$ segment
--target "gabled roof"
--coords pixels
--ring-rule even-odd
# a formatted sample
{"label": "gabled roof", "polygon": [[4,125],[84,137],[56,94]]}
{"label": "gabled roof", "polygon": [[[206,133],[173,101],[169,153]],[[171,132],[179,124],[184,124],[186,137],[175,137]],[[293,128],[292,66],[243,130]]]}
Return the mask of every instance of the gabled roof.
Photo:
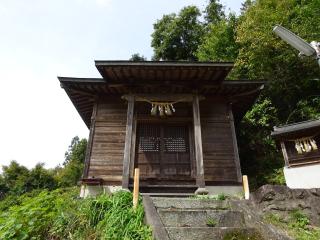
{"label": "gabled roof", "polygon": [[274,131],[270,135],[278,139],[283,139],[287,138],[300,136],[305,135],[305,137],[312,135],[316,133],[320,134],[320,119],[314,119],[316,120],[312,120],[294,123],[293,124],[283,125],[278,127],[274,127]]}

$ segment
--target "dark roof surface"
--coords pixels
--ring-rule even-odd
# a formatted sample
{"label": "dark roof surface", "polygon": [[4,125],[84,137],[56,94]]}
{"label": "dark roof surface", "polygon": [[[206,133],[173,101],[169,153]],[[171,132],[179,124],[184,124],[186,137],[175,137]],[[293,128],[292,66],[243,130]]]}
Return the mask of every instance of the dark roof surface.
{"label": "dark roof surface", "polygon": [[309,136],[310,134],[314,134],[316,130],[320,131],[320,119],[315,119],[317,120],[312,120],[300,122],[292,124],[285,125],[277,127],[274,127],[274,131],[270,135],[276,138],[281,138],[292,137],[296,136],[303,135]]}
{"label": "dark roof surface", "polygon": [[129,61],[95,61],[96,67],[104,79],[109,83],[139,83],[141,84],[155,82],[179,83],[196,85],[202,83],[219,83],[223,81],[231,70],[233,66],[233,63],[227,62],[222,63],[208,62],[167,61],[141,61],[137,62]]}

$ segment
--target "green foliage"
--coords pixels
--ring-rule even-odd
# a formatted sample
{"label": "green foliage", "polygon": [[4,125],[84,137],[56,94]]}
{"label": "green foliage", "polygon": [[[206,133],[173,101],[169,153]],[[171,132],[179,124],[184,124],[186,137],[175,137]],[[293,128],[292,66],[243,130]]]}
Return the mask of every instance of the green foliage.
{"label": "green foliage", "polygon": [[63,164],[64,166],[68,164],[70,162],[84,163],[85,157],[85,152],[87,145],[87,141],[86,139],[82,139],[80,140],[78,136],[77,136],[73,138],[67,152],[65,154],[65,160]]}
{"label": "green foliage", "polygon": [[154,49],[154,60],[196,60],[196,52],[201,40],[204,31],[203,26],[198,19],[200,15],[200,11],[197,7],[193,6],[189,6],[182,9],[178,15],[174,14],[164,15],[161,20],[158,20],[154,25],[154,31],[152,35],[152,40],[151,45]]}
{"label": "green foliage", "polygon": [[0,218],[0,239],[46,239],[47,233],[50,228],[52,222],[55,217],[57,217],[58,207],[64,204],[63,203],[69,196],[68,190],[64,191],[62,190],[56,190],[52,192],[48,192],[47,190],[44,190],[37,195],[32,197],[27,195],[23,196],[18,199],[19,204],[11,206],[7,211],[1,213]]}
{"label": "green foliage", "polygon": [[263,239],[260,233],[256,232],[246,232],[239,230],[236,230],[228,232],[223,236],[223,240],[258,240]]}
{"label": "green foliage", "polygon": [[298,210],[294,210],[290,212],[291,221],[290,226],[290,227],[294,228],[298,227],[297,228],[307,229],[307,225],[309,225],[310,221],[307,216],[300,211]]}
{"label": "green foliage", "polygon": [[267,183],[280,184],[284,184],[284,181],[282,180],[283,174],[278,176],[277,173],[282,173],[283,162],[281,153],[277,149],[276,145],[270,134],[273,129],[273,126],[278,125],[277,110],[269,98],[262,96],[256,103],[250,111],[248,111],[238,127],[238,137],[239,151],[241,158],[242,173],[248,175],[251,189],[254,189],[262,185]]}
{"label": "green foliage", "polygon": [[268,222],[286,231],[289,235],[295,239],[300,240],[316,240],[320,239],[320,228],[314,226],[310,226],[310,222],[307,216],[299,210],[294,210],[289,213],[289,218],[285,219],[277,214],[268,214],[264,217]]}
{"label": "green foliage", "polygon": [[[298,102],[307,98],[312,95],[318,95],[320,90],[319,81],[311,80],[319,77],[320,70],[316,63],[313,59],[305,58],[302,59],[297,56],[297,51],[272,33],[272,29],[276,24],[280,24],[289,29],[308,41],[315,39],[320,39],[320,27],[317,20],[320,12],[319,8],[320,0],[313,1],[277,0],[258,0],[253,3],[241,17],[237,30],[237,42],[240,47],[239,54],[235,64],[236,65],[234,74],[240,78],[261,79],[265,79],[269,80],[264,92],[273,102],[279,113],[278,117],[281,122],[285,123],[288,117],[295,109]],[[301,119],[290,118],[293,122]]]}
{"label": "green foliage", "polygon": [[77,136],[72,139],[72,140],[67,152],[65,154],[65,160],[63,164],[65,166],[62,168],[57,168],[56,179],[60,187],[65,187],[72,186],[76,185],[79,180],[80,179],[83,172],[87,143],[87,139],[82,139],[80,140]]}
{"label": "green foliage", "polygon": [[212,218],[208,218],[206,222],[206,225],[209,227],[215,227],[218,223],[216,219]]}
{"label": "green foliage", "polygon": [[225,18],[225,14],[223,10],[224,8],[224,7],[220,2],[219,0],[209,0],[208,4],[205,9],[204,14],[204,18],[208,24],[217,24],[222,20]]}
{"label": "green foliage", "polygon": [[320,29],[317,19],[319,15],[319,9],[320,1],[270,0],[259,0],[255,1],[247,1],[237,27],[237,43],[240,49],[235,64],[233,77],[255,79],[268,79],[267,84],[259,101],[245,117],[239,127],[239,135],[240,155],[243,172],[248,174],[251,179],[250,183],[255,187],[268,183],[279,184],[285,183],[281,169],[283,164],[282,155],[277,151],[274,141],[270,138],[271,126],[311,119],[319,117],[319,99],[320,83],[315,80],[320,74],[319,68],[314,60],[308,58],[302,59],[297,56],[297,51],[276,36],[272,31],[273,25],[280,24],[296,33],[308,41],[315,39],[320,39]]}
{"label": "green foliage", "polygon": [[141,54],[141,57],[139,53],[137,53],[133,54],[130,58],[129,61],[135,61],[133,62],[142,61],[147,61],[147,58],[142,55]]}
{"label": "green foliage", "polygon": [[[111,196],[102,195],[95,198],[82,199],[76,198],[79,192],[79,188],[68,188],[64,189],[58,189],[50,192],[46,190],[40,191],[35,191],[21,196],[17,198],[11,207],[0,213],[0,239],[19,239],[85,239],[151,239],[151,233],[149,228],[143,224],[144,213],[140,198],[139,204],[137,209],[133,211],[132,204],[132,194],[127,192],[119,192]],[[2,202],[0,200],[0,208]]]}
{"label": "green foliage", "polygon": [[197,52],[197,56],[200,61],[234,61],[238,55],[239,47],[236,41],[236,33],[237,17],[231,14],[228,19],[225,19],[214,23],[209,24],[207,32],[204,36],[202,41],[198,48]]}

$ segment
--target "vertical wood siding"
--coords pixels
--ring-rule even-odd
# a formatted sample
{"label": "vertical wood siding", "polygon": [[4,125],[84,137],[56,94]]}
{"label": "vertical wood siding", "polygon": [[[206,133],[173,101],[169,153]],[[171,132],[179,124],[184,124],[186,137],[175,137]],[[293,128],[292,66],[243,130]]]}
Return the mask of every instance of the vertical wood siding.
{"label": "vertical wood siding", "polygon": [[214,103],[213,101],[205,100],[200,102],[200,109],[201,121],[204,165],[205,181],[222,182],[237,182],[237,174],[236,169],[233,143],[232,138],[231,124],[228,112],[228,104],[223,102],[219,103]]}
{"label": "vertical wood siding", "polygon": [[95,127],[95,132],[93,138],[93,143],[88,176],[90,177],[101,178],[110,183],[116,185],[121,185],[122,178],[124,149],[126,125],[127,103],[118,96],[117,97],[100,99],[98,103]]}

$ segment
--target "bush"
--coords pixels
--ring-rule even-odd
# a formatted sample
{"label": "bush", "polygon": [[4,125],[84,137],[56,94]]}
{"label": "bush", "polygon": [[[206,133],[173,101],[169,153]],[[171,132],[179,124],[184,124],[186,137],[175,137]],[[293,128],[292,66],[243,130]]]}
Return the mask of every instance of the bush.
{"label": "bush", "polygon": [[[144,213],[140,198],[139,204],[137,209],[133,211],[132,204],[132,194],[127,192],[119,192],[111,196],[101,195],[96,198],[80,199],[78,196],[79,192],[79,188],[67,188],[50,191],[46,190],[40,191],[34,191],[15,198],[11,196],[0,202],[0,208],[7,210],[0,214],[0,239],[64,239],[85,239],[151,239],[151,232],[149,228],[143,224]],[[5,204],[12,204],[12,206],[5,208]]]}

